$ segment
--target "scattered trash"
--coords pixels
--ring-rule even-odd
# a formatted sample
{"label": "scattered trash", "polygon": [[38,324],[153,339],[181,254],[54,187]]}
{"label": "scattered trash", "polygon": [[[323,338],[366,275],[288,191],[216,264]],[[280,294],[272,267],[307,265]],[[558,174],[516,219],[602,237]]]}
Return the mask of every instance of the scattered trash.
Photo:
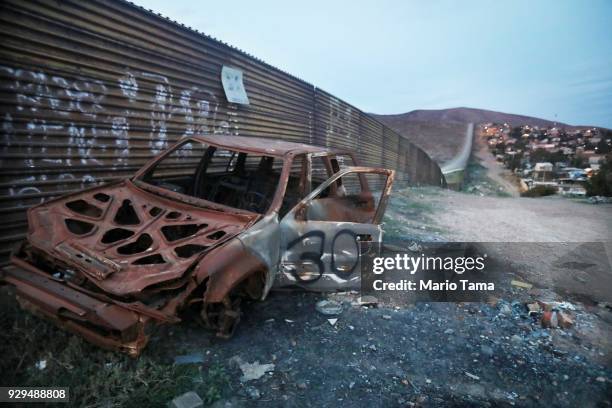
{"label": "scattered trash", "polygon": [[240,357],[234,358],[233,359],[238,365],[243,374],[239,381],[245,382],[258,379],[265,375],[266,372],[274,371],[276,365],[272,364],[260,364],[258,360],[253,363],[243,362]]}
{"label": "scattered trash", "polygon": [[541,323],[542,327],[549,328],[556,328],[558,325],[558,321],[557,312],[555,311],[545,311],[542,316],[541,321]]}
{"label": "scattered trash", "polygon": [[470,373],[466,371],[465,374],[467,376],[472,379],[476,380],[480,380],[480,377],[476,375]]}
{"label": "scattered trash", "polygon": [[540,304],[538,302],[534,302],[526,305],[528,310],[528,314],[529,316],[536,315],[542,312],[542,308]]}
{"label": "scattered trash", "polygon": [[35,363],[35,367],[39,370],[43,370],[46,368],[47,364],[47,360],[45,359],[41,360],[39,360],[39,361]]}
{"label": "scattered trash", "polygon": [[322,300],[317,302],[315,306],[316,310],[320,313],[324,315],[336,315],[341,314],[343,309],[341,304],[335,301],[329,300]]}
{"label": "scattered trash", "polygon": [[303,390],[307,389],[308,385],[306,381],[301,380],[296,383],[297,388]]}
{"label": "scattered trash", "polygon": [[204,406],[203,401],[197,393],[193,391],[189,391],[173,399],[170,404],[169,404],[171,408],[200,408]]}
{"label": "scattered trash", "polygon": [[516,280],[512,280],[511,283],[511,285],[522,288],[527,289],[532,289],[533,287],[533,285],[529,283],[521,281]]}
{"label": "scattered trash", "polygon": [[591,196],[593,197],[589,197],[587,201],[592,204],[599,204],[612,203],[612,199],[611,197],[599,196]]}
{"label": "scattered trash", "polygon": [[275,319],[273,318],[272,318],[265,320],[264,324],[265,323],[271,323],[275,321]]}
{"label": "scattered trash", "polygon": [[285,322],[288,323],[294,323],[294,320],[289,319],[285,319]]}
{"label": "scattered trash", "polygon": [[337,324],[338,319],[336,318],[329,318],[331,319],[327,319],[327,320],[331,326],[335,326],[336,322]]}
{"label": "scattered trash", "polygon": [[177,365],[196,364],[200,364],[204,362],[204,355],[201,353],[192,353],[194,354],[175,356],[174,359],[174,364]]}
{"label": "scattered trash", "polygon": [[408,247],[409,250],[413,252],[417,252],[422,251],[422,246],[415,242],[412,242]]}
{"label": "scattered trash", "polygon": [[597,382],[606,382],[606,378],[602,376],[598,376],[596,379]]}
{"label": "scattered trash", "polygon": [[449,335],[454,333],[454,330],[450,328],[449,328],[445,330],[444,333],[445,334]]}
{"label": "scattered trash", "polygon": [[382,315],[382,319],[387,320],[391,320],[391,315]]}
{"label": "scattered trash", "polygon": [[359,298],[359,305],[375,305],[378,303],[378,299],[376,297],[368,295],[367,295]]}
{"label": "scattered trash", "polygon": [[568,313],[564,312],[558,312],[557,314],[558,322],[559,326],[565,329],[567,329],[573,326],[574,325],[574,321],[572,317]]}
{"label": "scattered trash", "polygon": [[569,302],[563,301],[565,302],[550,302],[551,307],[555,309],[560,309],[573,311],[577,310],[577,307],[573,304]]}
{"label": "scattered trash", "polygon": [[428,384],[431,384],[432,380],[431,382],[431,379],[427,379],[424,381]]}

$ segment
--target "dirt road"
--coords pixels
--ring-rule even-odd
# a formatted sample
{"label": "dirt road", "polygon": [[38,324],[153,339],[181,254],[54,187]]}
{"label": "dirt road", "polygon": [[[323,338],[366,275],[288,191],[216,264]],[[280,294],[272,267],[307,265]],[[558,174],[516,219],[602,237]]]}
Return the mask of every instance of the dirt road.
{"label": "dirt road", "polygon": [[492,153],[489,150],[485,139],[477,133],[474,138],[474,151],[473,153],[480,162],[480,164],[486,168],[488,177],[504,188],[507,193],[513,197],[519,197],[520,195],[516,177],[507,169],[502,167],[496,160]]}

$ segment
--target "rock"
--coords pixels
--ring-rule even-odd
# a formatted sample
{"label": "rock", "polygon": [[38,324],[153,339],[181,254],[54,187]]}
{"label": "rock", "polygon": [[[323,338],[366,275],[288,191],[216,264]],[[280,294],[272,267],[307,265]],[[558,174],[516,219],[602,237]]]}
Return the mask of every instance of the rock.
{"label": "rock", "polygon": [[494,355],[494,351],[493,350],[490,346],[484,345],[482,345],[481,348],[482,355],[483,354],[490,357]]}
{"label": "rock", "polygon": [[202,364],[204,361],[204,355],[201,353],[191,353],[193,354],[175,356],[174,359],[174,364],[177,365],[198,364]]}
{"label": "rock", "polygon": [[369,349],[373,351],[377,351],[377,349],[375,345],[373,344],[369,346]]}
{"label": "rock", "polygon": [[245,389],[245,392],[248,397],[249,398],[253,400],[258,400],[261,396],[260,391],[256,388],[252,386],[250,386]]}
{"label": "rock", "polygon": [[267,372],[274,371],[276,365],[272,364],[260,364],[258,360],[253,363],[238,361],[239,368],[240,368],[243,374],[239,381],[245,382],[258,379],[262,377]]}
{"label": "rock", "polygon": [[516,343],[520,343],[524,340],[523,339],[521,336],[514,334],[516,335],[511,336],[511,342]]}
{"label": "rock", "polygon": [[320,313],[324,315],[336,315],[341,314],[343,309],[341,304],[335,301],[329,300],[322,300],[317,302],[315,306],[316,310]]}
{"label": "rock", "polygon": [[35,367],[39,370],[43,370],[45,369],[47,365],[47,361],[46,359],[42,359],[35,363]]}
{"label": "rock", "polygon": [[200,408],[204,406],[203,401],[198,394],[193,391],[189,391],[173,399],[170,404],[170,408]]}
{"label": "rock", "polygon": [[499,309],[500,313],[504,315],[508,315],[512,314],[512,308],[507,304],[505,303],[501,305]]}

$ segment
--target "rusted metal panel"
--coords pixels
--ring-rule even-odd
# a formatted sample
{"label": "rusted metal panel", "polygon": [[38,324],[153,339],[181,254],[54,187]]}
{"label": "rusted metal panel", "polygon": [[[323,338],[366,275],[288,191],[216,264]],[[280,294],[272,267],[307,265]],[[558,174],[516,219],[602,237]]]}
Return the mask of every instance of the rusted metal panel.
{"label": "rusted metal panel", "polygon": [[[27,226],[25,211],[31,206],[64,193],[75,192],[94,184],[117,181],[131,174],[168,145],[185,136],[209,134],[255,136],[347,148],[358,152],[364,165],[382,166],[383,126],[356,108],[297,78],[223,43],[125,1],[101,0],[84,2],[45,0],[31,1],[7,0],[0,3],[0,27],[3,37],[0,53],[0,118],[2,125],[0,160],[0,256],[5,261],[11,247],[23,237]],[[227,104],[221,85],[220,73],[223,65],[242,69],[250,106]],[[425,182],[439,184],[439,179],[430,175],[439,171],[428,161]],[[406,161],[406,171],[420,173],[412,162]],[[397,148],[388,144],[386,154],[396,155]]]}

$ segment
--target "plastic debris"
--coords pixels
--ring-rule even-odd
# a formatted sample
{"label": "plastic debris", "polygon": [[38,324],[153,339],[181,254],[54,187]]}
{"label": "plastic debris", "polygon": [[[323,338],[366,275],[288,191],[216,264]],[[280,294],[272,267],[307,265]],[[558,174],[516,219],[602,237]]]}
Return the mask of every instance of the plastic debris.
{"label": "plastic debris", "polygon": [[244,375],[239,379],[243,382],[260,379],[267,372],[274,371],[276,365],[272,364],[261,364],[257,361],[250,363],[238,361],[239,367]]}
{"label": "plastic debris", "polygon": [[542,316],[541,321],[541,323],[542,327],[549,328],[556,328],[558,325],[558,319],[557,312],[555,311],[545,311]]}
{"label": "plastic debris", "polygon": [[174,364],[178,365],[195,364],[200,364],[204,362],[204,357],[202,353],[192,353],[194,354],[174,356]]}
{"label": "plastic debris", "polygon": [[523,288],[525,289],[529,289],[533,288],[533,285],[529,283],[521,281],[516,280],[512,280],[511,283],[512,286]]}
{"label": "plastic debris", "polygon": [[534,303],[527,304],[528,314],[529,316],[534,315],[536,315],[542,312],[542,308],[540,304],[538,302],[534,302]]}
{"label": "plastic debris", "polygon": [[169,405],[172,408],[198,408],[203,407],[203,401],[198,394],[193,391],[189,391],[173,399]]}

